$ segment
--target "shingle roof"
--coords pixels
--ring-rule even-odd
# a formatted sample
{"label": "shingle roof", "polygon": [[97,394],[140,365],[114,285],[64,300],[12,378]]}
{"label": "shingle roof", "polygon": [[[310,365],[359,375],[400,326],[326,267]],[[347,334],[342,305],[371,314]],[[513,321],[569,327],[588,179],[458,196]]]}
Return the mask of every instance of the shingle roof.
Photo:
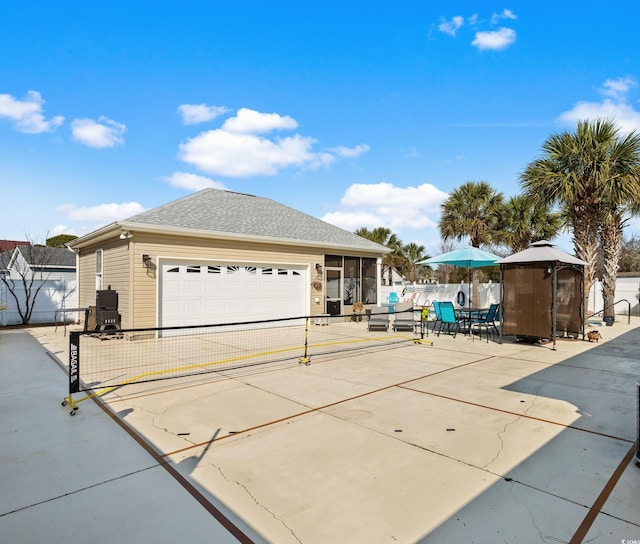
{"label": "shingle roof", "polygon": [[35,248],[32,246],[19,246],[19,250],[29,265],[49,267],[76,267],[76,255],[67,249],[63,248],[45,247],[39,246]]}
{"label": "shingle roof", "polygon": [[350,232],[266,198],[218,189],[205,189],[196,193],[142,213],[123,221],[128,226],[140,225],[166,227],[184,230],[207,231],[252,237],[269,238],[317,244],[348,246],[363,250],[387,252],[387,248]]}
{"label": "shingle roof", "polygon": [[530,244],[528,248],[522,251],[505,258],[498,260],[496,264],[511,264],[520,263],[543,262],[557,262],[567,264],[573,264],[585,266],[589,263],[570,255],[559,249],[553,244],[546,240],[542,240]]}

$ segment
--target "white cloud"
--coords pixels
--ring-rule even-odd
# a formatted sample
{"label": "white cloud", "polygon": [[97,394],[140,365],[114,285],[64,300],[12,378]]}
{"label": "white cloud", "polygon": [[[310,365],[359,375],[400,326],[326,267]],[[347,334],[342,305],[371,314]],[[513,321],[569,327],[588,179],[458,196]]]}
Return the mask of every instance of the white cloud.
{"label": "white cloud", "polygon": [[390,228],[392,232],[399,233],[404,230],[425,229],[435,229],[439,220],[441,203],[448,197],[447,193],[441,191],[431,184],[423,184],[416,187],[397,187],[390,183],[382,183],[374,184],[355,184],[350,186],[341,199],[339,209],[324,215],[321,219],[338,226],[353,231],[361,227],[374,228],[382,226]]}
{"label": "white cloud", "polygon": [[297,134],[286,137],[266,137],[265,133],[275,130],[289,130],[297,128],[298,124],[293,118],[274,113],[266,114],[243,108],[233,117],[225,121],[221,128],[203,132],[179,145],[179,159],[208,174],[231,177],[241,177],[275,175],[282,169],[290,167],[307,168],[316,168],[330,164],[340,157],[354,158],[369,150],[369,145],[360,144],[352,148],[340,146],[324,151],[314,151],[313,146],[318,142],[310,137]]}
{"label": "white cloud", "polygon": [[65,215],[69,220],[76,221],[91,221],[97,223],[107,223],[124,219],[143,212],[145,208],[137,202],[128,202],[126,203],[108,203],[95,206],[85,207],[79,207],[73,204],[66,204],[58,207],[57,210]]}
{"label": "white cloud", "polygon": [[346,158],[354,158],[359,156],[364,153],[368,152],[371,148],[366,144],[359,144],[352,148],[349,148],[345,146],[338,146],[330,149],[330,151],[338,156]]}
{"label": "white cloud", "polygon": [[632,89],[637,87],[637,83],[632,77],[627,77],[623,78],[619,78],[614,80],[609,79],[605,81],[602,91],[603,94],[617,100],[626,100],[626,95]]}
{"label": "white cloud", "polygon": [[0,94],[0,118],[5,117],[13,122],[16,129],[21,132],[35,134],[52,130],[63,123],[65,117],[61,116],[56,116],[47,121],[43,115],[43,109],[44,101],[41,97],[40,93],[36,91],[29,91],[23,100],[18,100],[8,94]]}
{"label": "white cloud", "polygon": [[455,16],[449,21],[444,20],[438,25],[438,29],[443,33],[447,34],[451,36],[455,36],[458,30],[463,26],[464,22],[464,18],[461,16]]}
{"label": "white cloud", "polygon": [[179,172],[174,172],[171,176],[164,178],[171,186],[194,191],[198,191],[206,188],[227,189],[227,188],[223,183],[217,182],[207,177],[191,173]]}
{"label": "white cloud", "polygon": [[601,91],[607,97],[601,102],[580,101],[569,110],[563,113],[558,117],[558,121],[563,124],[573,125],[582,120],[609,119],[613,120],[623,133],[628,133],[634,130],[640,131],[640,111],[636,110],[628,103],[627,94],[638,85],[632,78],[621,78],[614,80],[606,80]]}
{"label": "white cloud", "polygon": [[310,148],[314,142],[311,138],[306,138],[298,135],[274,141],[256,135],[231,133],[221,129],[204,132],[180,145],[180,159],[195,166],[203,172],[231,177],[244,177],[256,175],[274,175],[282,168],[293,166],[300,166],[314,161],[314,155]]}
{"label": "white cloud", "polygon": [[229,119],[223,124],[222,129],[228,132],[247,134],[262,134],[270,132],[274,130],[292,130],[298,127],[298,123],[291,116],[281,116],[276,113],[262,113],[246,108],[242,108],[237,112],[236,116]]}
{"label": "white cloud", "polygon": [[178,107],[178,111],[182,116],[183,123],[188,125],[201,123],[209,121],[229,111],[226,107],[216,106],[209,106],[205,104],[183,104]]}
{"label": "white cloud", "polygon": [[517,17],[512,10],[506,9],[504,9],[502,13],[493,13],[491,18],[491,22],[492,24],[496,24],[502,19],[508,19],[513,20],[517,19]]}
{"label": "white cloud", "polygon": [[497,30],[477,32],[475,35],[475,39],[471,42],[472,45],[480,50],[502,50],[508,47],[516,41],[516,32],[512,29],[503,27]]}
{"label": "white cloud", "polygon": [[79,143],[94,148],[108,148],[124,142],[123,135],[126,130],[126,126],[102,116],[97,121],[87,118],[79,119],[75,119],[71,124],[73,138]]}

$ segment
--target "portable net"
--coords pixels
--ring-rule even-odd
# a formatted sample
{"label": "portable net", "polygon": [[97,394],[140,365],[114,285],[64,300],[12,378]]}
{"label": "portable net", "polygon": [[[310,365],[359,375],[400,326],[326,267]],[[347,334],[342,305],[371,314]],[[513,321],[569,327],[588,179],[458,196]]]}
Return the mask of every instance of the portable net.
{"label": "portable net", "polygon": [[98,332],[76,332],[71,335],[70,363],[70,393],[119,387],[129,384],[216,372],[255,365],[285,361],[309,363],[312,357],[354,350],[372,349],[415,340],[412,332],[393,332],[392,321],[387,331],[369,331],[365,320],[354,322],[347,316],[323,316],[201,326],[143,329],[113,330]]}

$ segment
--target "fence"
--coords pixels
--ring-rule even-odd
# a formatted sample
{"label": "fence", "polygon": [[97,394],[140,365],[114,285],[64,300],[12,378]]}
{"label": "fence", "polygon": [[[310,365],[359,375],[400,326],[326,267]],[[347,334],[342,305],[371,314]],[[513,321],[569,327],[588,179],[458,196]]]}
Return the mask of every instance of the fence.
{"label": "fence", "polygon": [[[385,286],[381,287],[381,300],[383,304],[388,303],[390,295],[394,291],[400,300],[410,300],[419,306],[429,304],[434,301],[449,301],[457,303],[459,291],[464,293],[465,300],[469,301],[469,284],[464,281],[459,284],[444,284],[404,285]],[[640,278],[618,278],[616,285],[616,300],[611,303],[621,300],[626,300],[630,303],[631,315],[640,315],[640,306],[639,302],[640,290]],[[488,307],[493,303],[500,303],[500,283],[480,283],[480,300],[478,305],[473,300],[473,306]],[[590,289],[588,315],[595,314],[604,308],[601,282],[596,281]],[[629,307],[623,303],[614,307],[616,313],[626,315]]]}
{"label": "fence", "polygon": [[[56,310],[63,307],[72,308],[77,307],[76,280],[50,279],[48,280],[34,280],[30,293],[34,293],[42,283],[43,285],[35,300],[35,304],[30,321],[31,324],[54,323]],[[16,301],[4,283],[0,283],[0,326],[22,324]],[[20,281],[15,282],[15,291],[20,301],[21,307],[24,311],[27,293]],[[74,314],[67,314],[66,319],[75,320]],[[60,315],[59,319],[64,318]]]}

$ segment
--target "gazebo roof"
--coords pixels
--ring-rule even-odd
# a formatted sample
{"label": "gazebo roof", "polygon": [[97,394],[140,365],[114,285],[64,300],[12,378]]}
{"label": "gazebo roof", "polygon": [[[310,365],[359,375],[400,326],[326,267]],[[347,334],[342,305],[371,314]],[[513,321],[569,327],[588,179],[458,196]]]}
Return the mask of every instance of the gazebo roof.
{"label": "gazebo roof", "polygon": [[527,249],[497,261],[496,264],[511,264],[522,263],[549,262],[587,266],[588,263],[573,256],[559,249],[553,244],[546,240],[542,240],[530,244]]}

